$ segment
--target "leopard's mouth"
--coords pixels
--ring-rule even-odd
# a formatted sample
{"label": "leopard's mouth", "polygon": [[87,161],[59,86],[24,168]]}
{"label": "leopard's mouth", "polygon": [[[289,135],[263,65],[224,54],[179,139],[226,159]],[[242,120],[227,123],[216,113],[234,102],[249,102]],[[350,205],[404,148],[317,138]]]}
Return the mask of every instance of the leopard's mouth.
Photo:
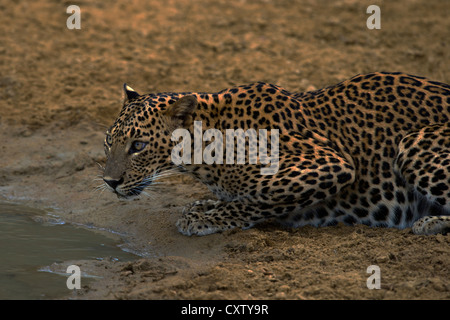
{"label": "leopard's mouth", "polygon": [[159,179],[171,176],[177,173],[175,170],[168,170],[162,173],[158,171],[156,171],[148,176],[144,176],[140,181],[132,185],[124,185],[123,180],[121,185],[116,186],[114,189],[110,186],[107,187],[111,190],[119,199],[130,199],[135,198],[143,194],[149,195],[144,191],[146,188],[155,186],[161,183]]}
{"label": "leopard's mouth", "polygon": [[125,189],[124,188],[120,188],[120,186],[113,191],[117,196],[120,199],[131,199],[139,196],[143,193],[145,193],[146,192],[144,190],[148,187],[153,184],[153,179],[143,178],[140,182],[134,185],[130,186]]}
{"label": "leopard's mouth", "polygon": [[133,196],[133,195],[126,193],[125,194],[117,191],[118,190],[114,190],[113,192],[117,197],[119,199],[123,199],[123,200],[132,198]]}

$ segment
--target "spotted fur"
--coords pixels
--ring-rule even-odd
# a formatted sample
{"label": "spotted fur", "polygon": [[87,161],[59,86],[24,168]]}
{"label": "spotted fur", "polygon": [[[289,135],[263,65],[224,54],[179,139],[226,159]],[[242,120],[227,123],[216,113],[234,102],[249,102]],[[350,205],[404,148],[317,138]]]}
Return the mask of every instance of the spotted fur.
{"label": "spotted fur", "polygon": [[[291,226],[331,226],[341,222],[351,225],[359,223],[375,227],[412,227],[415,220],[414,232],[422,234],[448,232],[450,224],[450,89],[448,85],[420,77],[399,73],[372,73],[356,76],[339,84],[315,91],[300,93],[292,93],[278,86],[261,82],[223,90],[217,93],[163,93],[142,95],[125,85],[125,102],[118,118],[106,134],[105,149],[107,157],[104,178],[110,189],[123,198],[139,194],[170,170],[177,170],[191,175],[206,185],[216,195],[217,200],[197,201],[185,208],[177,226],[180,232],[187,235],[204,235],[236,227],[249,228],[259,222],[272,218]],[[204,130],[214,128],[223,132],[227,129],[278,129],[280,134],[280,159],[278,172],[272,175],[262,175],[260,171],[262,164],[195,164],[176,166],[171,162],[171,151],[177,142],[170,139],[175,128],[186,128],[193,134],[194,120],[202,121]]]}

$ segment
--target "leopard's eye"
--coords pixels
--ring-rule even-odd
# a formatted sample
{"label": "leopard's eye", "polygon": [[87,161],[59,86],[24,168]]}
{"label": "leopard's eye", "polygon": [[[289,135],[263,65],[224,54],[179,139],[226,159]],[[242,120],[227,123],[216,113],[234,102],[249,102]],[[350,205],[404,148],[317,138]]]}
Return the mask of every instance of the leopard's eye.
{"label": "leopard's eye", "polygon": [[112,138],[110,134],[106,134],[105,142],[108,147],[111,147],[112,143]]}
{"label": "leopard's eye", "polygon": [[131,146],[129,152],[129,154],[131,154],[139,152],[143,150],[147,144],[146,142],[138,141],[134,141]]}

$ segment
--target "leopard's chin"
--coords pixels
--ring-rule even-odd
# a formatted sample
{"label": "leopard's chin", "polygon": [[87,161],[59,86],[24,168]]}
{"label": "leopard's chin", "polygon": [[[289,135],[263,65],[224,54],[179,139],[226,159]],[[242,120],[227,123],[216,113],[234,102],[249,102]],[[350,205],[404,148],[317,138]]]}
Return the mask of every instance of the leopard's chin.
{"label": "leopard's chin", "polygon": [[129,193],[125,194],[117,192],[114,192],[118,199],[121,200],[133,200],[139,198],[140,194],[141,193]]}
{"label": "leopard's chin", "polygon": [[126,200],[134,199],[139,197],[141,195],[145,188],[151,184],[150,182],[144,183],[142,182],[136,186],[128,188],[127,190],[122,190],[119,188],[113,191],[119,199]]}
{"label": "leopard's chin", "polygon": [[114,191],[114,193],[117,197],[118,199],[123,200],[128,200],[132,198],[133,196],[134,195],[120,193],[116,191]]}
{"label": "leopard's chin", "polygon": [[116,196],[120,199],[124,200],[128,200],[138,198],[141,194],[143,190],[132,190],[134,191],[126,192],[127,193],[119,192],[115,192]]}

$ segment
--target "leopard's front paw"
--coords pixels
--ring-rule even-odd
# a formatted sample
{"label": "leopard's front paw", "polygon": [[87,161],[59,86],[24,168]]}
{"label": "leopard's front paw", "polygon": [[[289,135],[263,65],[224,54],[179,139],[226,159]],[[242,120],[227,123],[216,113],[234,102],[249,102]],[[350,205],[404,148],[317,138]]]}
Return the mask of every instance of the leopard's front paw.
{"label": "leopard's front paw", "polygon": [[220,219],[216,218],[212,209],[207,214],[199,212],[193,211],[184,212],[183,216],[177,221],[176,225],[180,233],[189,236],[193,235],[197,235],[201,236],[210,234],[226,230],[233,228],[230,224],[226,223]]}
{"label": "leopard's front paw", "polygon": [[221,201],[207,199],[209,200],[199,200],[191,203],[187,205],[182,209],[182,213],[185,214],[192,211],[193,212],[204,212],[208,213],[208,211],[214,209],[217,204]]}
{"label": "leopard's front paw", "polygon": [[425,216],[416,221],[413,225],[412,228],[413,233],[420,235],[428,235],[443,234],[447,234],[450,230],[450,216]]}

